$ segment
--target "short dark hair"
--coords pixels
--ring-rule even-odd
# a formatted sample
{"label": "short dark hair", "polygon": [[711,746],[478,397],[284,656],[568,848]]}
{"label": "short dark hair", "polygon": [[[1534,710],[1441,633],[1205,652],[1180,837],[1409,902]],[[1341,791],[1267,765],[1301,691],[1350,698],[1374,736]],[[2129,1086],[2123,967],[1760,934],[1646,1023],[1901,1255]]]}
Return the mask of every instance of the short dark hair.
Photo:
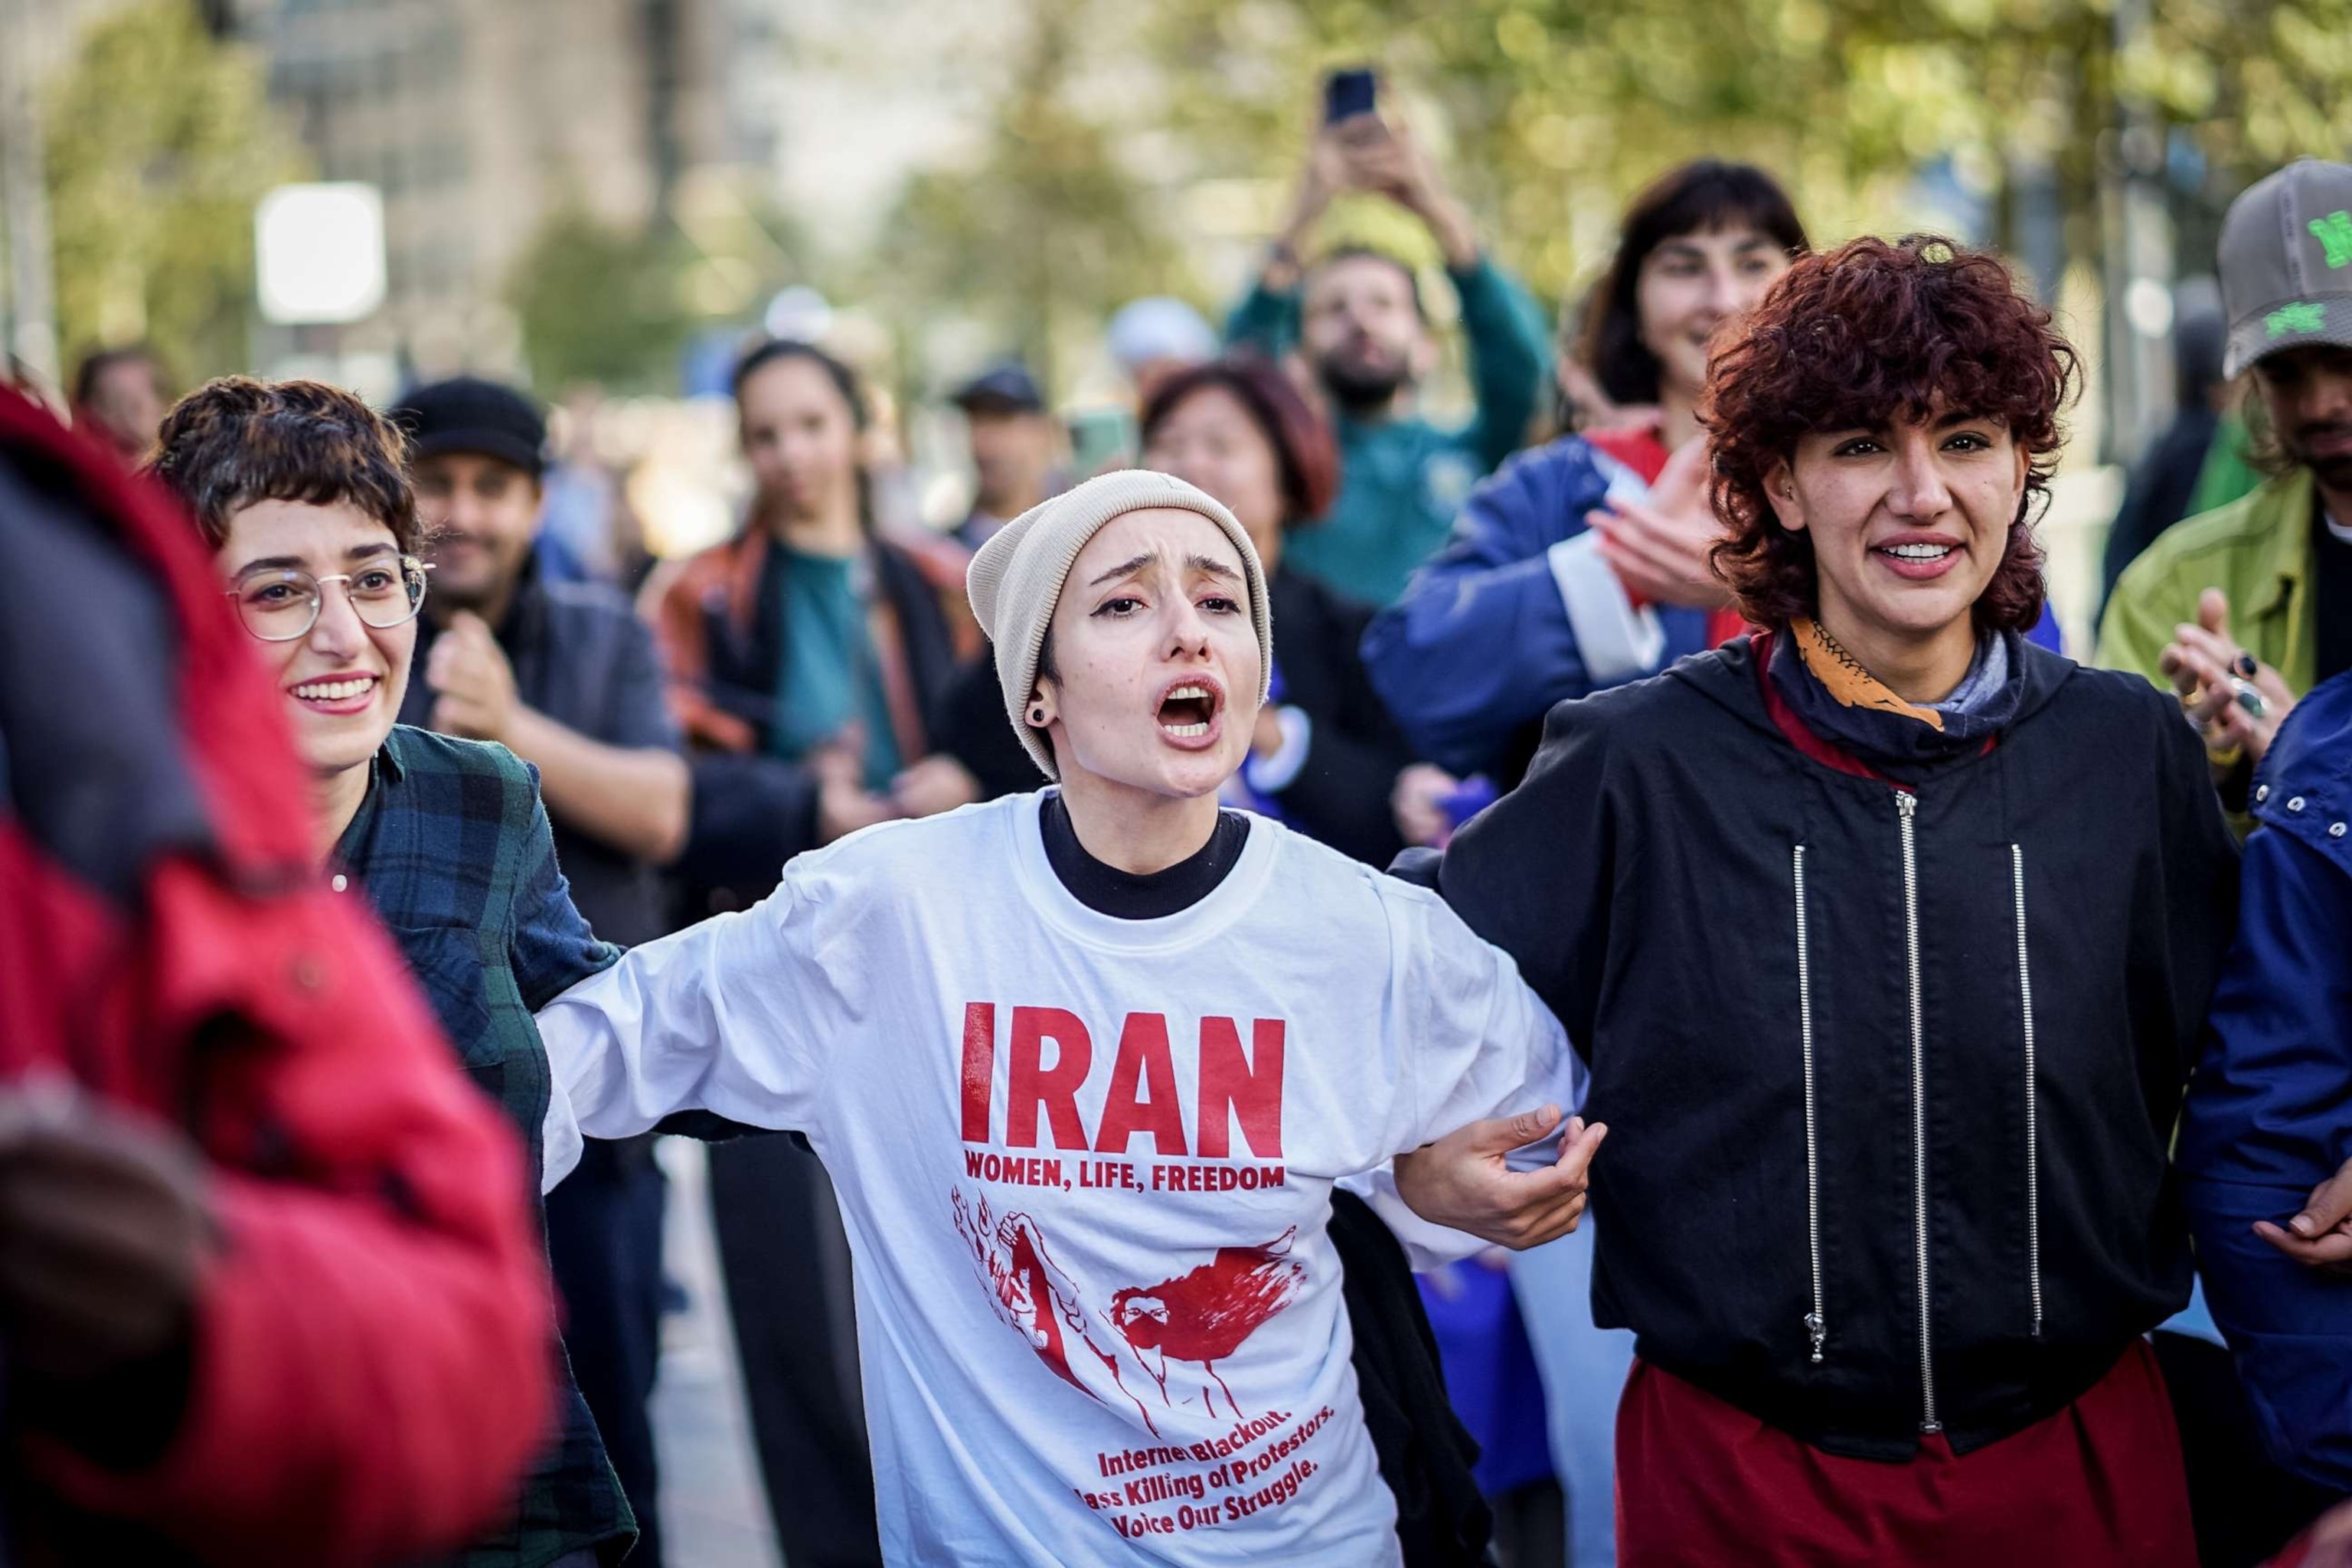
{"label": "short dark hair", "polygon": [[1612,401],[1622,404],[1655,404],[1660,395],[1661,365],[1641,339],[1637,292],[1642,267],[1650,254],[1669,240],[1743,224],[1754,227],[1792,256],[1811,248],[1789,195],[1770,174],[1752,165],[1706,159],[1683,164],[1657,179],[1635,198],[1622,220],[1619,243],[1609,268],[1589,295],[1576,354]]}
{"label": "short dark hair", "polygon": [[868,405],[858,374],[842,360],[812,343],[793,339],[770,339],[755,343],[739,357],[730,378],[730,395],[740,403],[744,387],[755,374],[770,365],[786,360],[797,360],[815,365],[831,380],[850,409],[855,428],[863,431],[868,424]]}
{"label": "short dark hair", "polygon": [[159,431],[159,451],[148,470],[189,507],[211,549],[226,542],[233,513],[245,507],[272,500],[320,505],[349,504],[388,527],[404,553],[418,548],[419,524],[407,468],[407,440],[398,427],[348,392],[310,380],[268,382],[239,376],[213,380],[177,402]]}
{"label": "short dark hair", "polygon": [[152,346],[143,342],[93,351],[80,360],[74,380],[72,400],[76,407],[88,407],[96,396],[99,384],[108,373],[121,365],[138,363],[147,367],[160,394],[166,379],[161,357]]}
{"label": "short dark hair", "polygon": [[1712,559],[1750,623],[1774,628],[1817,611],[1818,574],[1811,535],[1784,528],[1769,502],[1764,480],[1810,431],[1875,426],[1898,413],[1920,420],[1940,407],[2001,421],[2031,461],[2002,560],[1974,606],[1978,624],[2022,631],[2038,622],[2045,598],[2042,555],[2030,527],[2032,503],[2046,489],[2063,437],[2058,420],[2078,384],[2077,356],[2043,309],[2024,295],[1999,258],[1931,236],[1913,236],[1894,244],[1870,237],[1796,263],[1712,361],[1702,420],[1711,439],[1713,505],[1728,530]]}
{"label": "short dark hair", "polygon": [[1428,322],[1429,315],[1420,286],[1419,275],[1410,264],[1394,253],[1368,245],[1355,243],[1339,246],[1324,253],[1314,261],[1308,271],[1318,274],[1341,262],[1357,259],[1370,259],[1396,270],[1404,279],[1417,317],[1424,323]]}
{"label": "short dark hair", "polygon": [[1139,419],[1139,444],[1147,447],[1159,426],[1196,393],[1213,388],[1227,392],[1243,406],[1275,451],[1288,525],[1318,519],[1329,507],[1339,487],[1340,459],[1330,428],[1278,368],[1258,354],[1236,353],[1179,371],[1159,385],[1145,404]]}

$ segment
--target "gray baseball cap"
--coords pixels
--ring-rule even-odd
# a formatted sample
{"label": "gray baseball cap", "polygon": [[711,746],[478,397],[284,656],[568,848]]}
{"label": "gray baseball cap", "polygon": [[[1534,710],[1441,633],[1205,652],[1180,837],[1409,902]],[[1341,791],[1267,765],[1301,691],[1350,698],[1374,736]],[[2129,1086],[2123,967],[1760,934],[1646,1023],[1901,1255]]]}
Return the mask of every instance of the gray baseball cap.
{"label": "gray baseball cap", "polygon": [[2314,344],[2352,346],[2352,165],[2304,158],[2258,182],[2236,198],[2226,216],[2220,242],[2218,273],[2230,328],[2223,373],[2232,378],[2272,353]]}

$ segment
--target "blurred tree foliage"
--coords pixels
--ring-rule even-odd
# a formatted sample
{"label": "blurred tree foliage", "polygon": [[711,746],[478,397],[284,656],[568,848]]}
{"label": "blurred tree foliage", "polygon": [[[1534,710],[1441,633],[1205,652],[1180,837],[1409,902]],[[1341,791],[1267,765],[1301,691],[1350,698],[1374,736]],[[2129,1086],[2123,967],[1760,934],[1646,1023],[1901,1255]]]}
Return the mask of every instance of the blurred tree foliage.
{"label": "blurred tree foliage", "polygon": [[91,28],[46,103],[47,168],[59,332],[68,361],[91,349],[145,339],[157,346],[178,376],[194,381],[245,364],[253,286],[253,211],[265,190],[306,173],[306,162],[268,109],[264,67],[251,52],[212,37],[194,0],[142,0]]}
{"label": "blurred tree foliage", "polygon": [[569,195],[551,210],[509,273],[506,294],[520,321],[533,385],[551,397],[577,384],[594,384],[614,393],[669,394],[677,391],[681,353],[693,333],[715,324],[753,321],[774,289],[805,276],[806,242],[788,217],[750,196],[729,179],[690,181],[677,195],[673,211],[635,226],[615,226],[592,213],[578,194]]}
{"label": "blurred tree foliage", "polygon": [[[1638,6],[1595,6],[1580,0],[1157,0],[1150,47],[1179,87],[1172,112],[1179,133],[1227,173],[1292,178],[1324,68],[1368,60],[1444,121],[1446,167],[1498,234],[1500,249],[1545,293],[1559,294],[1603,262],[1623,199],[1667,166],[1704,153],[1757,161],[1788,178],[1816,236],[1832,239],[1908,216],[1915,174],[1940,162],[1988,216],[1991,241],[2011,242],[2021,188],[2055,192],[2069,257],[2087,260],[2101,245],[2099,180],[2119,157],[2122,101],[2141,104],[2155,132],[2137,150],[2144,167],[2163,156],[2168,132],[2182,132],[2222,192],[2296,154],[2342,156],[2352,142],[2352,0],[2147,0],[2135,10],[2131,0],[1649,0]],[[2119,30],[2119,10],[2143,18]]]}
{"label": "blurred tree foliage", "polygon": [[681,238],[664,223],[627,228],[609,225],[572,199],[552,209],[513,264],[507,296],[519,319],[533,384],[551,396],[573,384],[594,383],[619,393],[667,392],[674,384],[676,357],[690,321],[680,287],[689,259]]}
{"label": "blurred tree foliage", "polygon": [[1122,156],[1113,126],[1082,93],[1090,63],[1085,47],[1103,34],[1101,10],[1086,0],[1030,0],[1026,38],[1013,47],[1009,81],[997,104],[978,160],[967,166],[927,170],[913,176],[887,221],[876,251],[881,266],[865,284],[889,318],[912,326],[949,310],[976,321],[1002,344],[1055,380],[1118,305],[1140,294],[1189,291],[1184,253],[1150,190],[1161,174],[1136,169]]}

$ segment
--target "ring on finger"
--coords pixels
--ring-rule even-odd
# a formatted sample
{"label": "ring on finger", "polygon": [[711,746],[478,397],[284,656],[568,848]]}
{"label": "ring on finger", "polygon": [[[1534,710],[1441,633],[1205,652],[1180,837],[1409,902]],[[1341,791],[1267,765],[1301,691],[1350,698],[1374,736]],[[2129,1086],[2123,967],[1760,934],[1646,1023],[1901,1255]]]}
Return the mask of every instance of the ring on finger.
{"label": "ring on finger", "polygon": [[2249,680],[2242,679],[2232,679],[2231,686],[2235,703],[2251,720],[2259,721],[2266,716],[2268,709],[2267,700]]}

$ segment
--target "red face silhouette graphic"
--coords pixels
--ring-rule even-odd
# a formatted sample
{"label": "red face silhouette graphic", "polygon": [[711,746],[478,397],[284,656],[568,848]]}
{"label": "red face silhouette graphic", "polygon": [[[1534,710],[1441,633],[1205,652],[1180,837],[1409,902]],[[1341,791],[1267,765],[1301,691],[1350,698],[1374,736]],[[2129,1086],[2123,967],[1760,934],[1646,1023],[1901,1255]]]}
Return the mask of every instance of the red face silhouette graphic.
{"label": "red face silhouette graphic", "polygon": [[[992,1215],[984,1199],[971,1206],[959,1190],[950,1195],[954,1222],[997,1312],[1058,1377],[1098,1400],[1107,1397],[1097,1380],[1107,1374],[1110,1387],[1134,1404],[1148,1431],[1158,1430],[1120,1370],[1140,1367],[1160,1388],[1164,1405],[1178,1402],[1168,1387],[1168,1361],[1199,1362],[1236,1415],[1241,1408],[1214,1368],[1263,1323],[1295,1300],[1304,1283],[1305,1268],[1289,1259],[1296,1226],[1265,1245],[1219,1248],[1209,1262],[1172,1280],[1116,1291],[1107,1315],[1087,1307],[1079,1283],[1052,1258],[1042,1232],[1029,1214]],[[1201,1401],[1213,1414],[1217,1408],[1215,1394],[1204,1386]],[[1105,1323],[1115,1332],[1095,1333]]]}
{"label": "red face silhouette graphic", "polygon": [[[1118,1289],[1113,1297],[1109,1321],[1139,1352],[1165,1393],[1167,1360],[1200,1363],[1238,1415],[1239,1408],[1213,1365],[1230,1355],[1264,1322],[1297,1297],[1305,1270],[1287,1258],[1297,1231],[1294,1226],[1268,1245],[1219,1248],[1211,1262],[1156,1286]],[[1215,1401],[1204,1392],[1204,1399],[1213,1412]]]}

